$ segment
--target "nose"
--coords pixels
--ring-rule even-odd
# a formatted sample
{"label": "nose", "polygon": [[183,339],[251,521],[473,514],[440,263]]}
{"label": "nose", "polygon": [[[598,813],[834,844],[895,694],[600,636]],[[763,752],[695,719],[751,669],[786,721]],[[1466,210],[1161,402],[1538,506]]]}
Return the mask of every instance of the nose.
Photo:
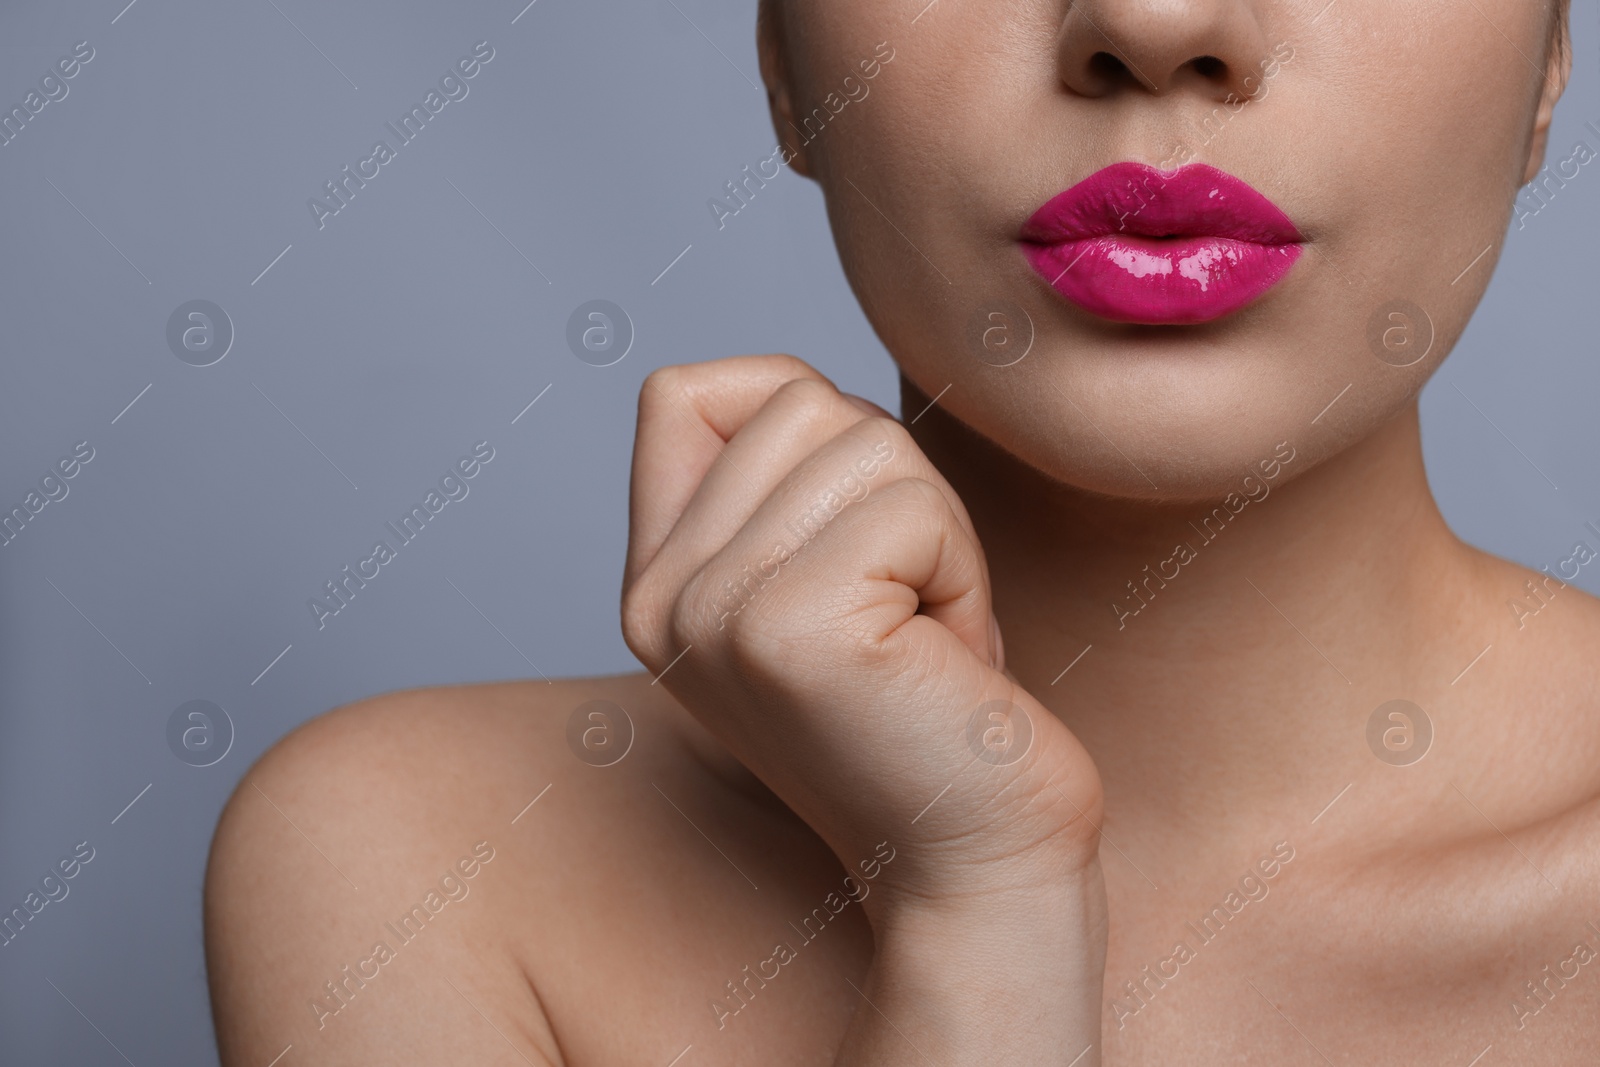
{"label": "nose", "polygon": [[1259,21],[1254,0],[1073,0],[1059,36],[1058,59],[1062,81],[1073,92],[1091,99],[1138,88],[1159,96],[1190,88],[1222,102],[1231,94],[1249,96],[1244,80],[1257,72],[1270,49]]}

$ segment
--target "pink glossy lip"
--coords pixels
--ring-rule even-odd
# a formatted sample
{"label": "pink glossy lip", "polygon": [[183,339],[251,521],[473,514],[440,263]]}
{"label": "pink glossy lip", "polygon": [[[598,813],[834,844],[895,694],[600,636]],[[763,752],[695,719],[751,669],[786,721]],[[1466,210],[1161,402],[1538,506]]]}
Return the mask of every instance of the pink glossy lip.
{"label": "pink glossy lip", "polygon": [[1162,171],[1145,164],[1126,162],[1106,167],[1046,202],[1024,225],[1019,238],[1029,263],[1062,297],[1091,313],[1116,322],[1161,325],[1189,325],[1211,321],[1236,311],[1263,295],[1286,275],[1303,251],[1302,235],[1284,213],[1246,182],[1205,164],[1191,164],[1174,171]]}

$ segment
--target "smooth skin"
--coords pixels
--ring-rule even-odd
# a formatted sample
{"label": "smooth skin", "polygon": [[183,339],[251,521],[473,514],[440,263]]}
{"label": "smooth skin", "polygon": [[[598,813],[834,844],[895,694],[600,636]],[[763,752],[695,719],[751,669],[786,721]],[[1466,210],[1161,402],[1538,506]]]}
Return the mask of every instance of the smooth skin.
{"label": "smooth skin", "polygon": [[[1315,0],[776,1],[761,9],[762,72],[793,169],[821,183],[847,277],[902,372],[903,424],[789,356],[751,356],[662,369],[641,388],[620,624],[645,673],[387,694],[317,718],[278,743],[248,773],[219,822],[206,888],[208,973],[224,1063],[682,1065],[1572,1064],[1600,1038],[1600,717],[1596,717],[1600,601],[1459,542],[1436,511],[1422,467],[1416,398],[1480,299],[1504,236],[1518,187],[1538,173],[1570,58],[1560,8],[1542,0]],[[1266,192],[1306,233],[1308,250],[1283,284],[1247,310],[1199,328],[1112,326],[1065,305],[1025,266],[1015,231],[1040,202],[1111,161],[1167,160],[1182,145]],[[992,367],[964,345],[967,322],[997,295],[1025,309],[1037,335],[1022,363]],[[1199,520],[1277,456],[1269,497],[1245,505],[1172,579],[1127,598]],[[1367,320],[1392,298],[1425,307],[1436,337],[1427,359],[1402,369],[1373,358]],[[1374,709],[1398,698],[1424,708],[1434,736],[1422,760],[1403,766],[1381,760],[1367,738]],[[622,705],[635,727],[626,755],[601,768],[575,754],[606,750],[617,724],[569,744],[573,711],[593,699]],[[807,141],[803,121],[887,38],[895,52],[860,99]],[[386,927],[441,884],[449,890],[411,942]],[[1206,144],[1196,132],[1229,91],[1254,97]],[[1262,93],[1260,61],[1284,41],[1295,50]]]}

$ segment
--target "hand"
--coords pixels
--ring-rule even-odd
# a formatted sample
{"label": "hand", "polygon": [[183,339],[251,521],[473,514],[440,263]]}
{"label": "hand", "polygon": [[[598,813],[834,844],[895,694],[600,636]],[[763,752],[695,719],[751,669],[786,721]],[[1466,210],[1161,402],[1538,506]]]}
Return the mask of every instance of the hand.
{"label": "hand", "polygon": [[[1005,674],[982,548],[959,498],[899,423],[871,404],[841,393],[811,367],[791,357],[764,356],[668,368],[650,375],[641,393],[622,619],[628,646],[699,721],[824,839],[849,871],[887,840],[896,856],[864,903],[879,940],[868,996],[892,1000],[928,1039],[977,1062],[1070,1062],[1088,1039],[1097,1045],[1104,946],[1104,891],[1097,856],[1101,785],[1089,755],[1061,723]],[[1059,1049],[1043,1033],[998,1035],[991,1005],[962,1025],[938,1004],[964,994],[973,1013],[971,941],[992,958],[999,940],[1023,953],[994,970],[995,994],[1037,999],[1062,1020]],[[860,1014],[839,1062],[895,1063],[907,1049]]]}

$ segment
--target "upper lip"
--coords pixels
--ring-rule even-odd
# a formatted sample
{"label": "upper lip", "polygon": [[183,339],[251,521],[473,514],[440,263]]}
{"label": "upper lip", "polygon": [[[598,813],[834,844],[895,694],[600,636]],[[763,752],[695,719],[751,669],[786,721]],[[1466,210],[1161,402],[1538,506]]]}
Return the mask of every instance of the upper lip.
{"label": "upper lip", "polygon": [[1049,245],[1115,235],[1151,238],[1178,237],[1215,237],[1268,245],[1297,243],[1304,239],[1288,216],[1246,182],[1207,164],[1190,164],[1173,171],[1163,171],[1146,164],[1127,162],[1108,166],[1047,201],[1022,227],[1021,240]]}

